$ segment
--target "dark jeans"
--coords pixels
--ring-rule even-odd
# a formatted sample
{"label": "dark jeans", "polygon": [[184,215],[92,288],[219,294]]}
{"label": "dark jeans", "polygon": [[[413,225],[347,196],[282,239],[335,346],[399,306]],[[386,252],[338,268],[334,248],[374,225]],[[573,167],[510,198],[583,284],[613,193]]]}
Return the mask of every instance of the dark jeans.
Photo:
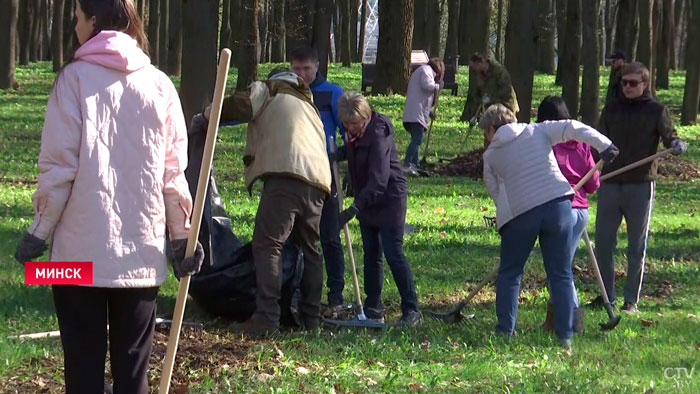
{"label": "dark jeans", "polygon": [[515,328],[520,290],[520,284],[525,264],[538,237],[551,294],[555,318],[554,325],[558,338],[567,339],[573,337],[573,316],[576,305],[571,264],[573,221],[571,202],[566,196],[551,201],[526,211],[505,224],[500,230],[501,238],[501,259],[496,288],[496,309],[498,320],[497,330],[507,334],[512,334]]}
{"label": "dark jeans", "polygon": [[257,291],[256,296],[256,315],[272,325],[278,326],[280,318],[280,307],[278,302],[281,297],[282,276],[280,272],[280,257],[284,242],[289,238],[302,249],[304,256],[304,267],[300,287],[301,297],[299,307],[302,318],[314,320],[320,319],[320,303],[323,281],[323,268],[321,252],[318,244],[320,215],[326,195],[323,191],[304,182],[290,177],[270,177],[265,181],[256,216],[252,242],[252,249],[256,272]]}
{"label": "dark jeans", "polygon": [[111,370],[114,381],[114,393],[149,393],[147,376],[155,323],[156,300],[159,287],[143,288],[106,288],[62,285],[54,285],[53,296],[59,325],[64,356],[64,374],[66,393],[102,393],[104,389],[104,376],[108,337],[109,345]]}
{"label": "dark jeans", "polygon": [[325,199],[320,220],[320,238],[325,264],[327,274],[328,300],[330,306],[343,304],[343,297],[342,293],[345,285],[344,277],[345,265],[344,255],[340,238],[339,213],[339,204],[334,179],[332,179],[331,194]]}
{"label": "dark jeans", "polygon": [[417,167],[419,166],[419,155],[420,147],[422,142],[425,129],[420,123],[414,122],[404,122],[404,126],[411,134],[411,140],[408,146],[405,157],[404,161],[404,165],[408,166],[412,164]]}
{"label": "dark jeans", "polygon": [[384,276],[382,252],[386,258],[401,297],[401,309],[403,314],[418,310],[418,301],[412,272],[403,250],[403,225],[389,225],[380,227],[368,226],[361,223],[360,227],[362,236],[364,256],[364,287],[366,295],[365,306],[369,308],[382,309],[381,295]]}

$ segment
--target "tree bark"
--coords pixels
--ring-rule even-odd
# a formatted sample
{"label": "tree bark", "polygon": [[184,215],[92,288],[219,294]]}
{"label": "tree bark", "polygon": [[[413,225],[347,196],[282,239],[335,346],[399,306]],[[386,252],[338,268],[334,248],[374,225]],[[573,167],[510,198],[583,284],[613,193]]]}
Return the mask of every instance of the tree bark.
{"label": "tree bark", "polygon": [[360,17],[360,25],[359,30],[360,28],[358,43],[358,61],[362,62],[364,56],[366,29],[366,25],[368,9],[368,0],[361,0],[362,4],[361,12]]}
{"label": "tree bark", "polygon": [[339,0],[340,10],[341,39],[340,40],[340,57],[343,67],[351,67],[351,58],[350,15],[350,0]]}
{"label": "tree bark", "polygon": [[146,0],[138,0],[136,7],[137,7],[137,11],[143,22],[145,22],[146,18],[146,11],[145,13],[146,7]]}
{"label": "tree bark", "polygon": [[467,62],[472,53],[480,52],[488,56],[489,44],[489,34],[491,7],[492,0],[462,0],[460,8],[461,12],[466,15],[460,23],[461,34],[459,39],[460,55],[460,62]]}
{"label": "tree bark", "polygon": [[15,71],[15,66],[17,34],[17,30],[18,12],[19,4],[18,0],[0,0],[0,7],[5,11],[0,14],[0,89],[16,88]]}
{"label": "tree bark", "polygon": [[73,18],[76,0],[65,0],[64,6],[63,23],[63,43],[64,61],[66,61],[72,56],[75,49],[74,43],[77,41],[74,31],[74,23]]}
{"label": "tree bark", "polygon": [[691,0],[686,6],[686,11],[690,16],[690,21],[688,25],[688,32],[686,52],[686,75],[682,109],[681,116],[681,124],[686,125],[697,124],[698,109],[700,102],[700,45],[697,44],[700,42],[700,0]]}
{"label": "tree bark", "polygon": [[[414,10],[413,21],[414,25],[413,32],[412,49],[417,50],[427,50],[428,42],[427,26],[428,10],[428,0],[414,0]],[[433,0],[430,2],[435,2],[438,0]]]}
{"label": "tree bark", "polygon": [[272,22],[272,34],[271,57],[271,62],[279,63],[285,61],[285,34],[286,36],[285,27],[285,0],[273,1],[273,12],[274,18]]}
{"label": "tree bark", "polygon": [[639,26],[639,38],[637,44],[637,50],[636,61],[643,63],[650,71],[649,89],[654,93],[654,82],[655,78],[654,71],[654,64],[653,55],[654,51],[653,46],[653,14],[652,12],[654,0],[638,0]]}
{"label": "tree bark", "polygon": [[182,25],[183,21],[182,14],[182,0],[170,0],[171,2],[169,10],[169,24],[168,55],[168,62],[167,71],[169,75],[180,75],[181,71],[182,57]]}
{"label": "tree bark", "polygon": [[222,6],[221,23],[219,39],[219,48],[230,48],[231,44],[231,0],[222,0]]}
{"label": "tree bark", "polygon": [[637,40],[639,33],[638,0],[618,0],[617,18],[617,24],[615,32],[614,48],[623,50],[627,57],[626,61],[630,62],[636,59]]}
{"label": "tree bark", "polygon": [[259,43],[258,47],[259,53],[259,62],[269,62],[269,51],[268,36],[269,28],[268,30],[269,14],[269,7],[270,5],[269,0],[259,0],[258,21]]}
{"label": "tree bark", "polygon": [[258,79],[258,51],[259,41],[257,21],[257,17],[259,10],[259,0],[241,0],[242,11],[241,18],[241,30],[242,34],[241,49],[239,53],[239,69],[236,90],[245,90],[250,83]]}
{"label": "tree bark", "polygon": [[537,71],[551,75],[555,74],[555,17],[553,4],[553,0],[538,0],[538,16],[537,31],[538,35],[537,50]]}
{"label": "tree bark", "polygon": [[567,0],[567,15],[565,35],[565,42],[562,53],[562,96],[567,106],[572,117],[577,118],[578,113],[579,101],[580,51],[582,29],[581,20],[581,0]]}
{"label": "tree bark", "polygon": [[498,0],[497,10],[496,35],[496,42],[495,57],[499,62],[503,62],[503,24],[504,4],[504,0]]}
{"label": "tree bark", "polygon": [[19,60],[19,64],[23,66],[29,64],[30,52],[30,45],[29,43],[31,39],[32,24],[31,1],[26,0],[19,4],[18,23],[18,30],[20,47]]}
{"label": "tree bark", "polygon": [[297,47],[304,45],[310,45],[313,32],[313,18],[312,23],[308,23],[309,16],[313,16],[313,12],[308,8],[308,4],[306,0],[287,0],[288,8],[284,15],[288,18],[286,21],[286,42],[287,58],[289,58],[290,52]]}
{"label": "tree bark", "polygon": [[405,94],[410,74],[410,60],[413,25],[413,0],[379,0],[379,21],[380,29],[378,43],[376,65],[376,76],[372,94]]}
{"label": "tree bark", "polygon": [[670,68],[675,70],[679,68],[679,56],[681,51],[680,48],[683,29],[684,14],[685,8],[684,6],[685,2],[684,0],[675,0],[674,7],[674,20],[672,26],[672,44],[670,50],[670,62],[671,60]]}
{"label": "tree bark", "polygon": [[51,9],[51,5],[49,4],[49,0],[42,0],[42,13],[41,44],[40,60],[46,61],[52,59],[51,46],[51,35],[50,31],[52,14]]}
{"label": "tree bark", "polygon": [[602,54],[611,54],[614,49],[613,46],[614,30],[616,18],[615,8],[612,5],[612,0],[605,0],[604,13],[604,18],[605,38],[606,36],[605,45],[605,52]]}
{"label": "tree bark", "polygon": [[160,70],[167,71],[168,60],[169,52],[168,54],[169,32],[169,6],[170,0],[160,0],[159,43],[159,55],[158,57]]}
{"label": "tree bark", "polygon": [[242,0],[230,0],[230,11],[229,18],[231,26],[231,45],[232,55],[231,62],[238,67],[238,60],[242,38],[241,21],[243,10],[241,3]]}
{"label": "tree bark", "polygon": [[162,0],[149,0],[148,34],[151,63],[157,67],[159,64],[159,58],[160,50],[159,46],[160,40],[160,6],[159,2]]}
{"label": "tree bark", "polygon": [[555,85],[560,86],[562,85],[562,74],[563,68],[562,66],[563,50],[566,44],[565,42],[566,20],[567,0],[554,0],[555,4],[557,39],[557,67],[555,81]]}
{"label": "tree bark", "polygon": [[350,0],[350,48],[351,60],[355,62],[359,62],[360,60],[358,57],[358,30],[359,10],[360,0]]}
{"label": "tree bark", "polygon": [[460,0],[448,0],[448,28],[445,49],[445,58],[451,58],[458,55],[458,42],[459,26],[460,4]]}
{"label": "tree bark", "polygon": [[580,113],[583,122],[593,127],[597,126],[598,118],[600,78],[598,29],[600,6],[600,0],[587,0],[586,7],[582,7],[582,20],[583,46],[582,44],[583,69]]}
{"label": "tree bark", "polygon": [[41,36],[41,4],[42,0],[31,0],[33,17],[30,44],[30,61],[33,62],[40,60],[39,56]]}
{"label": "tree bark", "polygon": [[532,103],[532,97],[533,83],[536,60],[533,55],[536,49],[537,36],[535,24],[537,16],[537,0],[516,0],[509,2],[509,10],[505,41],[505,66],[510,71],[513,87],[515,91],[520,109],[518,115],[518,121],[530,123],[530,110]]}
{"label": "tree bark", "polygon": [[189,125],[192,117],[202,110],[203,106],[211,101],[215,84],[217,64],[217,47],[219,8],[219,0],[183,0],[182,7],[182,30],[183,44],[182,75],[180,87],[180,95],[187,125]]}
{"label": "tree bark", "polygon": [[606,41],[606,33],[605,28],[604,13],[602,8],[602,4],[599,4],[598,27],[597,38],[598,36],[598,62],[599,66],[605,66]]}
{"label": "tree bark", "polygon": [[[329,54],[331,49],[330,46],[330,34],[332,13],[336,11],[332,0],[317,0],[316,8],[314,16],[314,20],[312,45],[317,51],[319,59],[319,71],[323,76],[327,76]],[[336,51],[340,50],[336,47]]]}
{"label": "tree bark", "polygon": [[63,63],[63,22],[64,0],[54,0],[51,47],[53,64],[53,71],[56,72],[60,69]]}
{"label": "tree bark", "polygon": [[657,89],[669,89],[669,71],[671,64],[671,49],[673,46],[673,31],[674,13],[673,0],[664,0],[662,14],[663,12],[661,33],[658,42],[657,53],[657,73],[656,77],[657,85]]}
{"label": "tree bark", "polygon": [[329,49],[330,61],[333,62],[340,62],[341,40],[342,35],[341,16],[341,0],[335,0],[335,8],[333,9],[332,18],[333,45],[332,54]]}
{"label": "tree bark", "polygon": [[440,53],[441,31],[442,17],[445,6],[445,0],[440,0],[439,2],[436,0],[433,7],[428,9],[428,23],[426,32],[428,36],[428,53],[430,57],[439,57]]}

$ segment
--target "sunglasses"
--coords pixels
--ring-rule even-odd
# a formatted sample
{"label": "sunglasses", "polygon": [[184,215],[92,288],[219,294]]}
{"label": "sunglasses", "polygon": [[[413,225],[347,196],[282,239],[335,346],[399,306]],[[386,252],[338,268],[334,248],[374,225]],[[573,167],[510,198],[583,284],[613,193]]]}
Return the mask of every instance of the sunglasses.
{"label": "sunglasses", "polygon": [[623,79],[621,80],[622,86],[629,86],[633,88],[637,87],[642,81],[637,80]]}

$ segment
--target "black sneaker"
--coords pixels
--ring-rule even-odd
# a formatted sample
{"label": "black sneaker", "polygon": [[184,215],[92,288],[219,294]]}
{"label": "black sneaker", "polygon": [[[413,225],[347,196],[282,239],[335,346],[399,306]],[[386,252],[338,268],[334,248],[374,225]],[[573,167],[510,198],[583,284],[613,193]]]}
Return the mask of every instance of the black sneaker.
{"label": "black sneaker", "polygon": [[421,321],[422,319],[422,315],[417,311],[413,311],[403,314],[399,321],[399,325],[404,326],[410,326],[410,327],[418,325]]}
{"label": "black sneaker", "polygon": [[[605,304],[602,296],[597,296],[595,299],[586,305],[587,307],[597,309],[601,309],[603,308]],[[611,306],[615,307],[616,303],[616,300],[614,299],[610,300]]]}
{"label": "black sneaker", "polygon": [[364,312],[367,319],[383,323],[384,321],[384,309],[382,308],[374,308],[366,307],[365,309],[364,307]]}

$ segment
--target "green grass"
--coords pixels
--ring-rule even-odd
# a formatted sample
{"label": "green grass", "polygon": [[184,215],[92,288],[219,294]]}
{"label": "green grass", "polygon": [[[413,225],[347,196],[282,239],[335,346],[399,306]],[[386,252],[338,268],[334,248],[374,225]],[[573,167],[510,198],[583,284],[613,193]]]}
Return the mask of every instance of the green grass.
{"label": "green grass", "polygon": [[[226,323],[205,314],[193,303],[188,306],[186,319],[207,322],[213,344],[238,346],[242,351],[232,353],[202,349],[202,357],[214,357],[218,364],[194,363],[194,355],[188,355],[178,372],[191,392],[546,392],[644,392],[653,387],[655,392],[700,392],[700,372],[696,371],[679,390],[664,374],[664,368],[694,368],[700,358],[700,221],[694,216],[700,204],[700,182],[683,182],[662,178],[658,184],[640,316],[624,318],[616,330],[603,334],[596,325],[605,319],[604,312],[587,310],[585,335],[576,336],[572,356],[560,351],[555,338],[539,330],[548,296],[539,250],[534,252],[524,274],[517,335],[509,341],[493,335],[495,317],[493,287],[487,287],[467,309],[477,317],[461,325],[448,326],[429,320],[415,330],[381,332],[325,331],[304,335],[290,333],[275,341],[244,341],[226,331]],[[21,387],[40,388],[43,382],[61,382],[61,349],[58,340],[15,341],[9,335],[58,329],[48,286],[24,286],[22,270],[12,257],[18,239],[32,220],[31,198],[37,173],[36,163],[46,102],[54,76],[48,63],[39,63],[17,70],[20,91],[0,91],[0,297],[0,390]],[[424,308],[446,305],[461,298],[498,262],[499,238],[495,230],[484,228],[482,215],[496,211],[481,181],[455,177],[410,178],[407,221],[419,229],[405,238],[405,250],[415,275],[420,301]],[[248,196],[242,181],[243,126],[221,129],[214,159],[219,187],[236,233],[244,240],[250,240],[258,196]],[[464,124],[456,121],[462,109],[467,86],[466,67],[459,73],[460,97],[442,96],[430,149],[442,158],[456,155],[464,133]],[[403,153],[410,138],[401,125],[403,96],[370,97],[375,108],[395,119],[397,148]],[[580,300],[588,301],[598,293],[582,248],[574,263],[587,272],[576,277]],[[675,71],[671,76],[671,90],[659,91],[659,99],[669,105],[677,119],[682,97],[684,75]],[[360,68],[357,64],[348,70],[332,64],[329,79],[348,89],[360,88]],[[172,275],[160,290],[159,315],[168,315],[172,309],[178,285]],[[399,296],[388,271],[383,296],[392,320],[399,316]],[[535,76],[534,104],[549,94],[560,94],[552,76]],[[690,143],[687,159],[700,162],[698,127],[678,127],[680,135]],[[616,258],[619,270],[624,270],[625,231],[623,226]],[[362,262],[359,232],[355,221],[351,226],[357,261]],[[481,144],[480,132],[469,137],[469,149]],[[589,230],[592,234],[596,215],[594,195]],[[601,74],[601,95],[607,83],[607,70]],[[345,297],[352,300],[349,270]],[[265,75],[273,65],[261,65],[260,75]],[[235,83],[235,70],[231,70],[230,87]]]}

